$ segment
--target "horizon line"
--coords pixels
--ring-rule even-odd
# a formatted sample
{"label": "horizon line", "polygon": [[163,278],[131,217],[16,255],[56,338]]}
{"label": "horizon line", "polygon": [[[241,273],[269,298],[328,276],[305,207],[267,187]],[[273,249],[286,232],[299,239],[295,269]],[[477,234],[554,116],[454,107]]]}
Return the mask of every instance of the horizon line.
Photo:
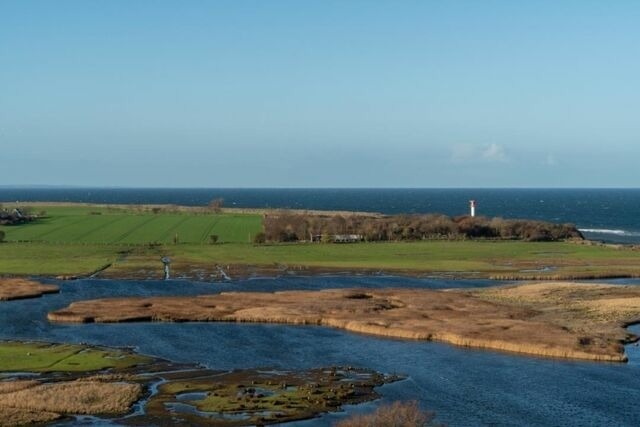
{"label": "horizon line", "polygon": [[345,187],[317,186],[299,187],[277,186],[246,186],[232,187],[222,186],[218,187],[192,186],[113,186],[91,185],[68,185],[62,184],[58,185],[44,184],[11,185],[3,184],[0,189],[49,189],[53,190],[60,189],[78,189],[121,190],[125,189],[146,190],[640,190],[640,187],[610,186],[563,186],[559,187],[515,186],[510,187],[496,186],[469,187],[463,186],[435,186],[431,187],[395,186],[375,186],[367,187],[363,186]]}

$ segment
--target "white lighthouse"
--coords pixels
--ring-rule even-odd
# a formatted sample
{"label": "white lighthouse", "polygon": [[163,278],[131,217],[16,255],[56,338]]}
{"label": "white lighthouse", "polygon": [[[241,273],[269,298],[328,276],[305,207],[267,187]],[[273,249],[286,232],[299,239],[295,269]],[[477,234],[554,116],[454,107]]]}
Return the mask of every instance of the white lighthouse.
{"label": "white lighthouse", "polygon": [[476,202],[475,200],[471,200],[469,201],[470,209],[470,213],[471,217],[475,217],[476,206]]}

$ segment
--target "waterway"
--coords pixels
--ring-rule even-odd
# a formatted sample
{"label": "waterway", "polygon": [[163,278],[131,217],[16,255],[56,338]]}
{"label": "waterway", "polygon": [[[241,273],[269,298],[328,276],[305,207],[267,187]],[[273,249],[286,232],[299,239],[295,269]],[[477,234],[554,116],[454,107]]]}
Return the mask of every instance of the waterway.
{"label": "waterway", "polygon": [[[367,412],[384,402],[417,399],[424,408],[437,412],[437,421],[453,426],[533,426],[640,425],[640,348],[632,345],[627,348],[630,363],[620,364],[548,359],[461,348],[445,344],[380,338],[320,327],[221,323],[147,323],[67,325],[48,323],[45,314],[77,300],[119,296],[193,295],[226,291],[251,291],[336,288],[341,287],[412,287],[435,288],[486,286],[497,283],[488,281],[452,281],[385,276],[359,276],[349,277],[318,276],[254,279],[221,284],[174,281],[137,281],[83,280],[66,282],[48,281],[61,285],[61,293],[34,299],[8,302],[0,305],[0,339],[16,339],[99,344],[109,346],[132,346],[142,353],[182,362],[196,362],[213,369],[258,368],[304,369],[333,365],[350,365],[406,375],[406,380],[384,386],[379,389],[382,399],[366,404],[347,407],[344,412],[326,415],[319,419],[289,424],[299,426],[331,425],[335,420],[355,412]],[[632,280],[618,280],[611,283],[640,284]],[[86,422],[95,423],[95,419],[88,418]]]}

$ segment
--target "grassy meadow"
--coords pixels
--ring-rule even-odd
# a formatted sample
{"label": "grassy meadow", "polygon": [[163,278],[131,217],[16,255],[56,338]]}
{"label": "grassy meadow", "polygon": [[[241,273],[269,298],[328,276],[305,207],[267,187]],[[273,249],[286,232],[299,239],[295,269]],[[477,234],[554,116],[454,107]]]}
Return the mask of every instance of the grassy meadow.
{"label": "grassy meadow", "polygon": [[[176,209],[154,213],[147,209],[78,205],[64,206],[54,205],[34,208],[47,211],[47,217],[30,224],[0,227],[6,234],[6,242],[0,245],[0,275],[24,275],[59,276],[87,275],[108,266],[106,277],[136,277],[136,271],[162,272],[161,256],[170,256],[174,267],[188,277],[189,271],[214,269],[219,265],[238,265],[298,270],[355,271],[359,270],[451,275],[463,277],[520,278],[584,278],[640,276],[640,252],[631,249],[563,242],[484,241],[435,241],[335,244],[304,243],[261,245],[250,243],[262,226],[260,214],[224,213],[218,214]],[[218,236],[218,244],[210,244],[208,237],[213,234]],[[178,243],[173,242],[177,233]]]}
{"label": "grassy meadow", "polygon": [[12,342],[0,342],[0,371],[56,372],[74,372],[95,371],[110,368],[126,368],[151,362],[147,357],[115,349],[105,349],[80,345]]}
{"label": "grassy meadow", "polygon": [[47,215],[33,223],[16,226],[8,226],[0,227],[6,234],[5,241],[14,242],[47,243],[124,244],[173,243],[176,236],[179,242],[195,244],[208,243],[210,235],[217,235],[220,242],[249,243],[261,229],[261,216],[246,214],[198,214],[186,212],[140,212],[133,210],[100,207],[76,206],[47,207],[35,207],[34,211],[45,210]]}

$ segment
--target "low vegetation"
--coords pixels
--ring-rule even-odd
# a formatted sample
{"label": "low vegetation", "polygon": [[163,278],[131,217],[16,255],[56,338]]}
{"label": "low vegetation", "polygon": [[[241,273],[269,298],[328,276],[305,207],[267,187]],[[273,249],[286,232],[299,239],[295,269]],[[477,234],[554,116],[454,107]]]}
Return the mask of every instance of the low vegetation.
{"label": "low vegetation", "polygon": [[[564,242],[478,241],[435,241],[360,243],[355,245],[289,244],[256,245],[236,244],[199,246],[185,245],[174,247],[156,248],[156,251],[166,251],[172,258],[172,277],[193,278],[200,280],[216,280],[218,271],[222,267],[233,279],[252,275],[267,276],[289,274],[341,273],[377,273],[381,272],[411,275],[429,275],[462,278],[482,278],[542,280],[560,280],[611,277],[635,277],[640,275],[640,252],[630,249],[582,245]],[[101,277],[162,278],[159,256],[148,250],[129,255],[102,273]]]}
{"label": "low vegetation", "polygon": [[45,285],[35,281],[16,278],[0,278],[0,301],[4,301],[38,297],[44,294],[52,293],[56,293],[59,291],[59,287],[55,285]]}
{"label": "low vegetation", "polygon": [[0,393],[0,414],[3,408],[19,409],[31,412],[41,412],[63,414],[122,414],[128,412],[132,405],[142,396],[142,387],[138,384],[118,382],[84,381],[65,381],[61,382],[33,385],[16,391]]}
{"label": "low vegetation", "polygon": [[[78,345],[14,342],[0,342],[0,425],[21,425],[54,421],[70,415],[84,414],[97,416],[106,415],[116,424],[139,425],[202,425],[221,426],[260,425],[312,418],[328,411],[336,411],[346,404],[354,404],[379,398],[374,388],[389,382],[398,381],[400,377],[352,367],[331,367],[297,371],[259,370],[248,369],[223,372],[209,370],[193,364],[175,364],[165,360],[147,357],[125,350]],[[145,404],[145,412],[129,414],[135,402],[140,401],[144,391],[159,384],[158,390]],[[127,414],[126,418],[116,417]]]}
{"label": "low vegetation", "polygon": [[130,411],[133,404],[141,398],[143,390],[142,385],[133,381],[131,375],[123,374],[128,371],[150,367],[154,359],[124,350],[78,345],[5,341],[0,344],[0,425],[20,425],[50,422],[71,414],[110,415],[124,414]]}
{"label": "low vegetation", "polygon": [[3,426],[39,425],[57,420],[63,418],[63,415],[47,411],[33,411],[25,409],[0,406],[0,417]]}
{"label": "low vegetation", "polygon": [[373,371],[348,367],[316,368],[308,371],[277,371],[239,370],[217,375],[175,380],[162,384],[147,405],[147,414],[152,419],[165,420],[170,416],[174,423],[182,425],[222,426],[264,425],[311,418],[323,413],[336,411],[346,404],[355,404],[378,398],[374,388],[398,379],[397,377],[386,377]]}
{"label": "low vegetation", "polygon": [[396,215],[392,216],[352,215],[325,215],[293,213],[283,211],[267,214],[264,220],[265,240],[275,242],[316,241],[328,242],[341,241],[408,241],[438,239],[456,240],[467,239],[492,239],[538,241],[553,241],[584,238],[579,230],[572,224],[560,224],[538,221],[461,216],[452,218],[444,215]]}
{"label": "low vegetation", "polygon": [[363,415],[354,415],[336,423],[334,427],[423,427],[434,426],[433,422],[435,414],[431,412],[421,410],[416,400],[409,402],[396,402],[380,406],[374,413]]}
{"label": "low vegetation", "polygon": [[14,342],[0,342],[0,372],[81,372],[96,371],[106,369],[124,369],[149,363],[152,359],[122,350],[115,350],[97,347],[89,347],[82,345]]}
{"label": "low vegetation", "polygon": [[361,243],[355,245],[291,244],[254,245],[248,244],[191,244],[141,245],[131,246],[92,244],[7,243],[0,245],[0,275],[49,276],[73,277],[90,275],[108,266],[98,276],[104,278],[161,279],[163,275],[161,257],[168,256],[172,259],[171,276],[208,281],[219,277],[219,268],[223,269],[233,278],[261,275],[332,273],[352,272],[442,276],[460,278],[491,278],[509,280],[562,280],[616,277],[640,277],[640,252],[631,248],[585,245],[563,242],[473,241],[436,241]]}

